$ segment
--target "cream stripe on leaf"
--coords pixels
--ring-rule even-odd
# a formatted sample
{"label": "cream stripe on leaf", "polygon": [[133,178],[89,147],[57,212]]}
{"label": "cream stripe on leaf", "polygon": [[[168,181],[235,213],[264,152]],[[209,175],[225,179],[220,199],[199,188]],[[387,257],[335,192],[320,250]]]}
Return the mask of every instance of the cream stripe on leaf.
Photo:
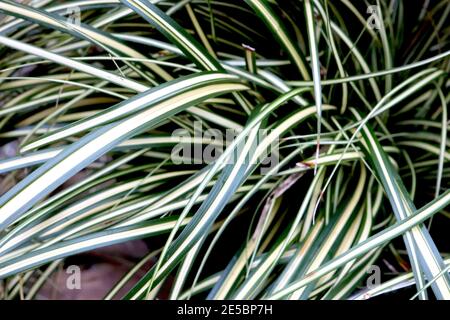
{"label": "cream stripe on leaf", "polygon": [[128,102],[115,105],[90,117],[85,118],[52,132],[47,135],[43,135],[37,140],[26,145],[21,151],[24,152],[41,147],[54,142],[77,134],[108,123],[119,120],[141,110],[143,107],[142,103],[147,100],[156,103],[172,97],[175,98],[178,94],[185,93],[200,87],[209,82],[221,81],[221,79],[236,79],[236,77],[220,73],[198,73],[173,80],[148,90],[145,99],[141,99],[125,100]]}
{"label": "cream stripe on leaf", "polygon": [[[136,112],[127,118],[104,126],[92,132],[66,148],[53,159],[47,162],[5,194],[0,199],[0,230],[5,228],[12,221],[18,217],[66,180],[121,142],[152,127],[167,118],[205,99],[228,92],[247,89],[235,76],[221,74],[216,80],[209,79],[203,82],[203,86],[163,99],[158,95],[158,88],[138,95],[120,104],[119,108],[137,108],[141,112]],[[206,74],[198,74],[199,80]],[[158,97],[156,103],[152,98]],[[42,188],[43,184],[47,188]]]}
{"label": "cream stripe on leaf", "polygon": [[[125,45],[109,34],[82,23],[79,24],[71,23],[70,20],[55,14],[38,9],[19,3],[12,3],[11,1],[5,0],[0,3],[0,11],[28,20],[56,29],[74,36],[88,41],[108,51],[118,57],[125,56],[137,58],[144,58],[146,57],[133,49]],[[148,63],[144,62],[143,64],[160,76],[164,80],[168,81],[173,79],[173,77],[156,64]],[[142,69],[137,64],[126,61],[124,62],[138,72]]]}
{"label": "cream stripe on leaf", "polygon": [[285,27],[280,19],[271,8],[269,3],[265,0],[245,0],[260,17],[264,22],[277,40],[286,50],[297,67],[304,80],[310,80],[310,76],[307,68],[305,62],[305,60],[300,49],[297,47],[288,34]]}
{"label": "cream stripe on leaf", "polygon": [[193,37],[189,35],[185,29],[180,26],[171,18],[159,9],[148,0],[121,0],[122,3],[130,8],[153,25],[169,39],[201,68],[205,70],[214,71],[222,71],[223,69],[219,63],[209,54],[207,50],[200,45]]}
{"label": "cream stripe on leaf", "polygon": [[373,249],[403,234],[412,228],[422,223],[450,204],[450,189],[422,208],[416,211],[414,215],[402,220],[378,233],[357,245],[353,247],[345,253],[328,262],[312,273],[308,274],[303,278],[293,282],[284,288],[279,290],[268,297],[268,299],[280,299],[284,298],[291,293],[315,281],[325,275],[368,252]]}
{"label": "cream stripe on leaf", "polygon": [[[191,198],[191,202],[182,213],[180,217],[184,217],[191,208],[195,200],[201,193],[206,185],[218,171],[222,168],[224,163],[236,152],[236,149],[250,134],[255,127],[259,127],[260,123],[277,108],[284,103],[292,99],[304,91],[300,89],[295,89],[279,97],[271,103],[258,110],[254,110],[254,116],[251,121],[247,124],[241,132],[225,150],[223,154],[216,160],[206,173],[206,176]],[[169,261],[164,263],[158,274],[154,274],[155,267],[125,296],[129,299],[137,299],[143,296],[151,284],[157,284],[158,280],[162,279],[162,275],[171,271],[190,247],[194,245],[195,241],[199,235],[198,232],[193,232],[188,235],[183,235],[184,241],[180,240],[182,235],[176,239],[183,243],[170,246],[171,249]],[[209,217],[193,215],[198,217],[202,223],[199,227],[203,228],[212,222],[207,222]],[[226,178],[235,182],[239,180],[239,175],[235,175],[233,179]],[[220,208],[223,204],[212,200],[215,205],[220,205],[216,208]],[[246,154],[238,156],[238,161],[242,161]],[[215,215],[219,213],[214,210],[209,215]],[[177,251],[177,256],[172,253]],[[229,166],[227,170],[233,170]],[[214,192],[218,192],[222,189],[217,190]],[[197,227],[196,231],[201,229]],[[244,170],[241,175],[246,172]],[[193,221],[197,221],[195,217]],[[204,205],[209,207],[209,204]],[[202,207],[202,210],[207,209]],[[224,173],[220,176],[223,177]]]}
{"label": "cream stripe on leaf", "polygon": [[[150,236],[155,236],[170,231],[173,227],[177,217],[169,217],[150,222],[104,231],[79,238],[63,242],[41,249],[24,254],[19,257],[12,259],[0,264],[0,279],[19,272],[30,269],[51,261],[78,253],[93,250],[93,249],[108,246],[118,243]],[[183,224],[184,226],[190,219],[184,219]]]}
{"label": "cream stripe on leaf", "polygon": [[[381,147],[376,136],[367,123],[363,128],[362,133],[365,142],[365,146],[368,150],[371,160],[389,198],[394,212],[398,221],[402,220],[412,215],[416,210],[397,172],[395,171]],[[441,257],[426,227],[422,225],[412,228],[410,233],[411,239],[409,243],[408,250],[414,250],[414,253],[409,252],[410,256],[417,253],[420,269],[413,272],[419,272],[423,270],[428,280],[432,279],[441,273],[445,266]],[[448,274],[444,273],[433,283],[432,287],[433,291],[438,299],[450,299],[450,279]],[[352,109],[359,119],[357,112]]]}

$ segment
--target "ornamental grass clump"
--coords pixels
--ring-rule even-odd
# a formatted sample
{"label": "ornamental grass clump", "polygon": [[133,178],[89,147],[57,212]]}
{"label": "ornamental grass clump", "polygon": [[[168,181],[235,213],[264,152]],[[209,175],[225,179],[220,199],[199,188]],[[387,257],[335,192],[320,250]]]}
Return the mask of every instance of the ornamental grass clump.
{"label": "ornamental grass clump", "polygon": [[442,1],[231,0],[153,1],[146,0],[10,1],[0,1],[0,298],[6,299],[54,298],[48,289],[62,273],[68,282],[59,281],[58,291],[91,288],[81,277],[89,264],[99,270],[116,270],[95,273],[93,277],[104,286],[96,299],[366,299],[375,297],[427,299],[450,299],[449,265],[450,143],[448,136],[450,2]]}

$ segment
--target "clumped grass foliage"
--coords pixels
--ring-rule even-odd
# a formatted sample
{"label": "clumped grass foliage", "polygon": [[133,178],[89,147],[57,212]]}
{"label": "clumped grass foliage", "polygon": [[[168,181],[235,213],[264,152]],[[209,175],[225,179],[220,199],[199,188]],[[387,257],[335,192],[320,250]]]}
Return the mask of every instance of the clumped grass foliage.
{"label": "clumped grass foliage", "polygon": [[[54,272],[68,265],[67,258],[99,248],[144,238],[151,251],[124,275],[105,298],[154,299],[165,295],[171,299],[364,299],[383,294],[421,299],[450,299],[448,242],[450,191],[449,114],[449,1],[224,0],[154,1],[143,0],[0,1],[0,185],[0,273],[2,298],[33,298]],[[200,151],[216,146],[219,150],[212,161],[180,161],[178,147],[186,145]],[[147,272],[124,297],[117,293],[144,264]],[[230,129],[237,133],[232,139],[217,139],[206,132],[224,133]],[[276,158],[267,169],[266,149]],[[173,134],[182,129],[185,135]]]}

